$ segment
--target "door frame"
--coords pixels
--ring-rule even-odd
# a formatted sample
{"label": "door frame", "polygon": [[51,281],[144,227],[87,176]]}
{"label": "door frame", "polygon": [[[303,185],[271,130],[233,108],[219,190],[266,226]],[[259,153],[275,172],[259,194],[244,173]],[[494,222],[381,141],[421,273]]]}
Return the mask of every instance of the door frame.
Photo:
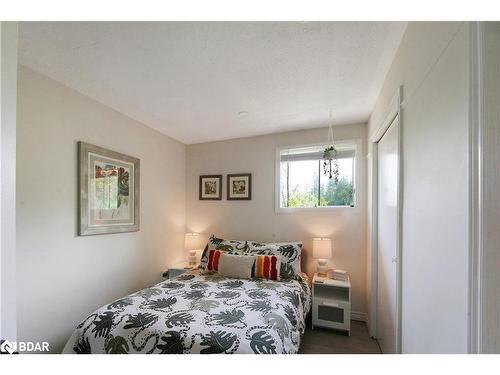
{"label": "door frame", "polygon": [[469,130],[469,237],[469,289],[468,298],[469,302],[468,337],[468,353],[481,353],[481,304],[481,266],[483,247],[483,199],[482,195],[483,185],[483,152],[484,148],[483,141],[485,109],[483,96],[484,92],[483,84],[484,74],[483,70],[484,52],[484,30],[481,22],[472,22],[469,29],[470,43],[470,94],[469,103],[470,107]]}
{"label": "door frame", "polygon": [[377,300],[378,278],[378,143],[389,128],[393,124],[398,127],[398,131],[397,154],[398,158],[397,201],[397,209],[396,250],[397,265],[396,270],[396,353],[402,353],[402,246],[402,221],[403,193],[402,178],[403,174],[402,151],[402,125],[401,112],[402,92],[403,88],[401,85],[397,90],[388,108],[387,113],[377,130],[371,138],[372,148],[372,177],[371,206],[372,210],[371,241],[371,301],[370,308],[374,337],[377,338]]}
{"label": "door frame", "polygon": [[496,225],[496,207],[490,203],[498,197],[498,188],[496,182],[492,177],[497,175],[497,167],[500,156],[491,150],[498,149],[499,141],[494,132],[498,126],[498,116],[496,103],[500,100],[499,90],[492,90],[489,84],[491,77],[491,59],[497,63],[500,58],[489,47],[490,40],[486,22],[471,22],[469,31],[470,43],[469,148],[469,284],[468,345],[468,353],[482,354],[487,353],[497,353],[500,346],[499,331],[497,321],[498,313],[497,296],[500,289],[497,276],[486,265],[499,263],[500,255],[495,245],[500,239],[499,232],[488,229]]}
{"label": "door frame", "polygon": [[17,340],[16,290],[16,126],[17,106],[18,32],[18,22],[1,22],[0,23],[0,69],[1,73],[0,92],[0,205],[0,340],[6,339],[12,342]]}

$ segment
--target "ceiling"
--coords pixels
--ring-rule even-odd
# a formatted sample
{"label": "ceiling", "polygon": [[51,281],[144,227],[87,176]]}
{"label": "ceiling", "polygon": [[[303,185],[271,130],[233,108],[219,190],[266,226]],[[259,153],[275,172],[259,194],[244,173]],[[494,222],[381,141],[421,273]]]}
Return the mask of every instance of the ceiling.
{"label": "ceiling", "polygon": [[334,125],[367,121],[407,24],[400,22],[35,22],[20,24],[19,59],[21,63],[182,142],[188,144],[326,126],[331,109]]}

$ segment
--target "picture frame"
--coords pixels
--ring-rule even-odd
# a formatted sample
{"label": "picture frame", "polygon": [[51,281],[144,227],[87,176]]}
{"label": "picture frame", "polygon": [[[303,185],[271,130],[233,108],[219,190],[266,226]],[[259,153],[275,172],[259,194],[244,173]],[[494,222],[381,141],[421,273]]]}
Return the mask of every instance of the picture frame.
{"label": "picture frame", "polygon": [[106,149],[98,146],[83,142],[78,142],[78,235],[83,236],[140,231],[140,159]]}
{"label": "picture frame", "polygon": [[239,174],[227,174],[227,200],[251,200],[252,192],[252,173],[243,173]]}
{"label": "picture frame", "polygon": [[222,200],[222,175],[199,175],[199,200]]}

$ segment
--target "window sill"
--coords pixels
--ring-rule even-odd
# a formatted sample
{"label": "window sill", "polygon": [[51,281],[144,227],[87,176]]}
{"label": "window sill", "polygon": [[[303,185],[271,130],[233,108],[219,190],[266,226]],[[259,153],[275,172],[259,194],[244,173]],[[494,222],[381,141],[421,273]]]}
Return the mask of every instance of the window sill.
{"label": "window sill", "polygon": [[344,210],[356,210],[357,206],[327,206],[323,207],[300,208],[276,208],[275,213],[278,214],[284,214],[305,213],[317,213],[333,211]]}

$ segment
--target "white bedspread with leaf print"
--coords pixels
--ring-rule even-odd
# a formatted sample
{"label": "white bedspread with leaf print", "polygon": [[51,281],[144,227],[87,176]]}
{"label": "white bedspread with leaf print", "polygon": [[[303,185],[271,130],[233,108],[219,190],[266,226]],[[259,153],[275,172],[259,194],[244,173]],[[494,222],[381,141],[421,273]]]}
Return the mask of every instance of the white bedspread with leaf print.
{"label": "white bedspread with leaf print", "polygon": [[64,353],[257,353],[297,353],[305,326],[305,318],[311,306],[310,291],[305,275],[298,280],[279,281],[231,279],[214,274],[209,275],[190,273],[158,284],[113,302],[97,310],[80,323],[64,348]]}

